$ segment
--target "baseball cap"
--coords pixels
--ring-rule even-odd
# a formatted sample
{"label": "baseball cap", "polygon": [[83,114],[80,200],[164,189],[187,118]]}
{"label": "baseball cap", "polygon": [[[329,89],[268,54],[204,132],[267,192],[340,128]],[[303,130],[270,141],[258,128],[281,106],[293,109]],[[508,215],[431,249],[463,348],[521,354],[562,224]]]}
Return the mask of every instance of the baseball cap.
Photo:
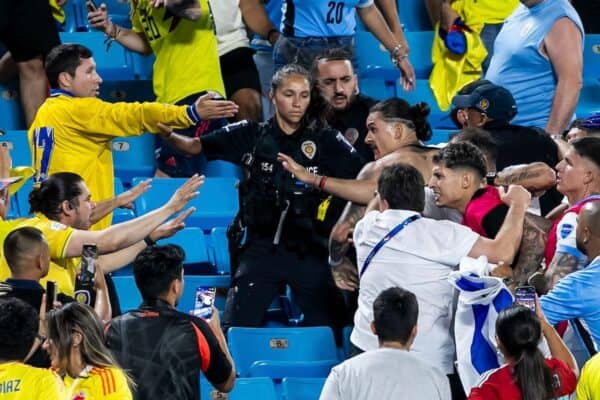
{"label": "baseball cap", "polygon": [[600,113],[599,113],[592,115],[582,120],[580,125],[582,128],[596,130],[596,129],[600,129]]}
{"label": "baseball cap", "polygon": [[478,86],[471,94],[454,96],[452,100],[452,105],[457,108],[473,108],[485,114],[494,120],[499,120],[508,122],[513,119],[517,112],[517,108],[516,103],[511,93],[503,87],[491,84]]}
{"label": "baseball cap", "polygon": [[[462,87],[457,93],[457,95],[465,95],[470,94],[477,88],[484,85],[492,84],[490,80],[480,79],[469,83]],[[457,118],[458,107],[453,107],[450,112],[449,116],[452,121],[457,128],[461,129],[462,127]]]}

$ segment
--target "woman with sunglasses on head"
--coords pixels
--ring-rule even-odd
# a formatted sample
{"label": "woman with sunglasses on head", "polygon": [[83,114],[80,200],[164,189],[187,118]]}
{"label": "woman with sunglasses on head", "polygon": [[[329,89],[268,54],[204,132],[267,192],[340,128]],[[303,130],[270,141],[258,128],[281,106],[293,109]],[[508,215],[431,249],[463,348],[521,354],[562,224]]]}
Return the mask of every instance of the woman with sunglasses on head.
{"label": "woman with sunglasses on head", "polygon": [[132,396],[129,386],[131,383],[125,373],[116,363],[104,342],[103,326],[92,308],[86,305],[74,302],[48,313],[46,319],[46,331],[47,339],[44,346],[50,356],[52,369],[57,370],[63,377],[68,400],[94,400],[98,399],[109,400],[131,400]]}

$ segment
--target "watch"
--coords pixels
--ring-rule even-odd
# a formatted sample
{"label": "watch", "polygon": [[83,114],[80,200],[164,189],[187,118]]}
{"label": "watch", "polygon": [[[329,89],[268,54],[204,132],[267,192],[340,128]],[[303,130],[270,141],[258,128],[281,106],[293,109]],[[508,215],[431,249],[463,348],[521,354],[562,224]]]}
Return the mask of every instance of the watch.
{"label": "watch", "polygon": [[495,180],[497,176],[497,172],[488,172],[486,175],[486,181],[487,185],[494,186],[495,184]]}

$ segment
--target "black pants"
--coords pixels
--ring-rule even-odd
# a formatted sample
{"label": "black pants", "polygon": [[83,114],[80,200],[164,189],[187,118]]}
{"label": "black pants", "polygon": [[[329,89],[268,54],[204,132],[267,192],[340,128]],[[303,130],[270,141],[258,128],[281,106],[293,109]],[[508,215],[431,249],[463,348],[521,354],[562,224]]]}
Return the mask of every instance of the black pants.
{"label": "black pants", "polygon": [[291,288],[294,296],[304,315],[302,326],[331,326],[337,333],[344,323],[344,306],[340,291],[335,286],[323,251],[317,252],[310,250],[301,252],[288,249],[284,243],[274,247],[271,237],[267,239],[255,239],[248,243],[242,252],[239,267],[234,277],[228,295],[223,320],[223,326],[225,330],[232,326],[261,326],[268,307],[283,285],[288,284]]}

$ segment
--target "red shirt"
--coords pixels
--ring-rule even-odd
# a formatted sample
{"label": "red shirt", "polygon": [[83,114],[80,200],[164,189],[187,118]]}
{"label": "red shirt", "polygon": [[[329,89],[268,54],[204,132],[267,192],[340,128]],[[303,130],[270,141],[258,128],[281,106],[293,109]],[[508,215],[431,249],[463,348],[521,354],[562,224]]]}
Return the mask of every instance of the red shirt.
{"label": "red shirt", "polygon": [[[495,370],[489,371],[487,377],[477,387],[473,387],[467,400],[491,400],[495,399],[504,400],[521,400],[521,392],[514,381],[512,375],[512,366],[509,364]],[[547,366],[550,367],[554,375],[558,377],[558,382],[560,382],[560,386],[555,393],[556,396],[563,396],[574,392],[576,388],[577,378],[571,369],[562,361],[555,358],[546,359]]]}

